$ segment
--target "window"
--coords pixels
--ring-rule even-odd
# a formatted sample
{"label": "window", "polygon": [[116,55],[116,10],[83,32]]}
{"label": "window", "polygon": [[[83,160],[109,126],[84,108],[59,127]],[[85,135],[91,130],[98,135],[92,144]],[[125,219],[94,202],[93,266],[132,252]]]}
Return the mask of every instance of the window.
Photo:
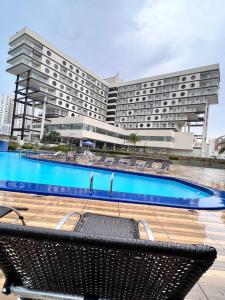
{"label": "window", "polygon": [[75,79],[77,81],[80,79],[76,76]]}
{"label": "window", "polygon": [[45,73],[49,74],[49,69],[47,68],[45,68]]}
{"label": "window", "polygon": [[181,94],[181,96],[185,96],[185,92],[181,92],[180,96]]}
{"label": "window", "polygon": [[159,113],[159,109],[155,109],[155,113]]}
{"label": "window", "polygon": [[[82,76],[85,77],[85,73],[83,71]],[[99,83],[98,84],[99,86]]]}
{"label": "window", "polygon": [[130,115],[133,113],[130,111],[127,113]]}
{"label": "window", "polygon": [[92,116],[92,112],[89,112],[89,116]]}
{"label": "window", "polygon": [[70,100],[70,96],[67,95],[66,98],[68,100]]}
{"label": "window", "polygon": [[48,59],[46,59],[46,64],[49,65],[50,65],[50,60]]}
{"label": "window", "polygon": [[133,102],[133,99],[129,99],[129,102]]}
{"label": "window", "polygon": [[182,84],[181,87],[183,89],[187,86],[184,84]]}
{"label": "window", "polygon": [[76,115],[73,113],[70,115],[73,117]]}
{"label": "window", "polygon": [[151,88],[150,93],[153,93],[155,91],[152,89]]}
{"label": "window", "polygon": [[163,105],[167,105],[167,101],[165,101],[164,100]]}
{"label": "window", "polygon": [[158,85],[161,85],[162,82],[160,81],[158,81]]}
{"label": "window", "polygon": [[137,90],[136,95],[139,95],[141,93],[138,91]]}
{"label": "window", "polygon": [[172,93],[172,97],[176,97],[176,93]]}
{"label": "window", "polygon": [[49,56],[51,56],[51,53],[48,49],[47,54]]}
{"label": "window", "polygon": [[63,97],[63,93],[60,92],[59,95],[61,97]]}
{"label": "window", "polygon": [[69,108],[69,104],[67,102],[66,107],[67,108]]}
{"label": "window", "polygon": [[83,98],[83,96],[84,95],[80,94],[80,98]]}
{"label": "window", "polygon": [[81,80],[81,83],[84,84],[84,80]]}
{"label": "window", "polygon": [[79,70],[77,69],[76,68],[76,73],[79,74]]}
{"label": "window", "polygon": [[53,75],[56,79],[57,77],[57,73],[54,72]]}
{"label": "window", "polygon": [[136,98],[137,103],[139,100],[139,98]]}
{"label": "window", "polygon": [[79,86],[76,84],[74,84],[74,87],[77,88]]}
{"label": "window", "polygon": [[57,85],[56,81],[52,81],[53,86],[56,86]]}
{"label": "window", "polygon": [[186,77],[185,76],[181,78],[182,81],[186,81]]}
{"label": "window", "polygon": [[58,69],[58,65],[56,64],[54,64],[54,68],[57,69]]}
{"label": "window", "polygon": [[140,127],[143,127],[143,124],[140,124]]}
{"label": "window", "polygon": [[72,78],[72,73],[71,72],[68,74],[70,78],[71,76]]}
{"label": "window", "polygon": [[147,87],[147,86],[146,82],[144,85],[143,83],[143,87]]}
{"label": "window", "polygon": [[62,105],[62,101],[60,99],[58,102],[59,105]]}
{"label": "window", "polygon": [[146,97],[142,97],[142,100],[145,101],[146,99]]}
{"label": "window", "polygon": [[168,111],[167,110],[165,107],[163,110],[164,113]]}
{"label": "window", "polygon": [[158,120],[158,116],[155,116],[154,119],[157,120]]}
{"label": "window", "polygon": [[67,64],[65,60],[62,61],[62,62],[65,67],[66,65]]}
{"label": "window", "polygon": [[195,87],[195,83],[191,83],[190,86],[191,87]]}
{"label": "window", "polygon": [[72,110],[75,110],[75,106],[72,106]]}
{"label": "window", "polygon": [[171,103],[173,105],[177,102],[174,100],[172,100]]}
{"label": "window", "polygon": [[150,86],[154,86],[154,82],[152,82],[151,81]]}
{"label": "window", "polygon": [[80,90],[83,91],[83,87],[81,87]]}
{"label": "window", "polygon": [[151,124],[147,123],[147,127],[150,127],[150,125]]}
{"label": "window", "polygon": [[191,80],[193,80],[197,77],[194,75],[193,75],[191,76]]}
{"label": "window", "polygon": [[143,90],[143,94],[146,94],[146,90]]}
{"label": "window", "polygon": [[148,118],[147,116],[147,120],[151,120],[151,119],[150,115]]}
{"label": "window", "polygon": [[70,64],[70,69],[73,70],[73,66],[71,65]]}

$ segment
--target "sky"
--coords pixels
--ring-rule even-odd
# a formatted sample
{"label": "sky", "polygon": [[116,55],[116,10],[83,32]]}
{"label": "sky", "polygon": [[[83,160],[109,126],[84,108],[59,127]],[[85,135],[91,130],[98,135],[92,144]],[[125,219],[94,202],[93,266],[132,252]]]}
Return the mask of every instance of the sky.
{"label": "sky", "polygon": [[210,106],[208,137],[217,137],[225,134],[225,25],[225,0],[220,0],[37,0],[1,0],[0,5],[0,94],[13,94],[15,77],[5,72],[7,65],[8,38],[24,27],[28,27],[85,66],[93,72],[103,78],[111,76],[118,72],[124,80],[129,80],[172,72],[205,65],[219,63],[221,75],[219,98],[219,104]]}

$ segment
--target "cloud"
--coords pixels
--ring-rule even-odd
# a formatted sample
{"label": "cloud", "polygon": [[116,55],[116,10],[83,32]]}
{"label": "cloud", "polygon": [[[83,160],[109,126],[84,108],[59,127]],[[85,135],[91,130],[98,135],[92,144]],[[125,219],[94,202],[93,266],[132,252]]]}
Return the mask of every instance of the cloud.
{"label": "cloud", "polygon": [[143,72],[145,76],[158,72],[169,72],[187,67],[197,66],[202,64],[212,63],[216,63],[218,58],[216,54],[218,52],[218,45],[221,44],[221,39],[224,38],[224,29],[225,22],[224,18],[225,12],[225,5],[221,5],[221,1],[216,1],[207,0],[203,1],[193,0],[160,0],[156,1],[152,0],[147,0],[143,5],[133,20],[136,25],[132,30],[128,30],[119,36],[116,41],[117,47],[121,49],[127,59],[129,65],[133,60],[133,65],[137,68],[139,73]]}

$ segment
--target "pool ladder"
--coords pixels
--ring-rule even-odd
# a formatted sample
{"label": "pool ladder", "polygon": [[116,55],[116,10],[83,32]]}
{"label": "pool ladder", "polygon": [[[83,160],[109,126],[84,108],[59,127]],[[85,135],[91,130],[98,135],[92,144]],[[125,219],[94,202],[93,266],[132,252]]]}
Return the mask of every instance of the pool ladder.
{"label": "pool ladder", "polygon": [[91,195],[93,191],[93,186],[94,174],[95,173],[91,172],[90,179],[89,192],[90,196]]}
{"label": "pool ladder", "polygon": [[[89,190],[89,194],[92,195],[93,191],[94,174],[93,171],[92,173],[91,171],[90,179]],[[112,173],[111,176],[110,181],[110,185],[109,194],[111,197],[112,193],[113,185],[114,177],[114,173]]]}

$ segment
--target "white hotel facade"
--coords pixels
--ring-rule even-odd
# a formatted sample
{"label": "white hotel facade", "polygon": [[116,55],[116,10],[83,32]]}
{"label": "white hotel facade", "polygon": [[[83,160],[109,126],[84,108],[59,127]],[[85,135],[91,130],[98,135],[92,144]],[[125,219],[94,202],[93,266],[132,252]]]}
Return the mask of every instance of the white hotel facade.
{"label": "white hotel facade", "polygon": [[[85,67],[50,44],[27,27],[12,36],[9,41],[10,46],[7,71],[17,76],[15,92],[15,103],[24,104],[24,116],[16,116],[16,110],[14,106],[14,119],[22,117],[22,126],[17,128],[12,124],[12,134],[19,133],[21,139],[28,140],[43,136],[44,129],[60,131],[62,137],[81,143],[84,140],[91,140],[100,145],[106,143],[111,146],[127,146],[126,140],[130,133],[136,132],[142,140],[137,145],[170,154],[193,155],[204,155],[205,151],[207,134],[209,106],[218,103],[218,90],[220,77],[218,64],[200,67],[192,69],[130,81],[123,81],[117,76],[103,79],[93,73]],[[198,126],[202,132],[195,136],[192,129]],[[39,118],[35,117],[38,108],[41,113]]]}

